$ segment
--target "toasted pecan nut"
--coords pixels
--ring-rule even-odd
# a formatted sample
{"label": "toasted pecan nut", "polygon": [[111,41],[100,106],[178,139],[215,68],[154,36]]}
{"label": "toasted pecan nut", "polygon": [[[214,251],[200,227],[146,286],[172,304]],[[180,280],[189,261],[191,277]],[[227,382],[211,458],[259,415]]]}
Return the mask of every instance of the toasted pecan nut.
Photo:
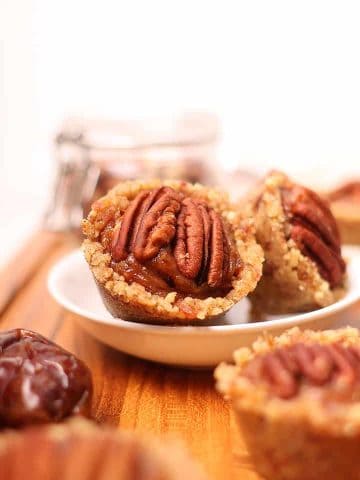
{"label": "toasted pecan nut", "polygon": [[326,203],[314,192],[299,185],[295,185],[291,188],[286,188],[282,189],[282,199],[284,207],[290,221],[293,226],[291,230],[290,235],[304,255],[310,257],[318,266],[320,273],[329,283],[332,288],[334,288],[342,283],[343,275],[345,271],[345,263],[341,256],[341,247],[339,234],[335,219]]}
{"label": "toasted pecan nut", "polygon": [[135,258],[140,261],[144,261],[154,257],[158,252],[162,246],[167,244],[171,241],[175,234],[176,220],[176,215],[180,209],[180,195],[169,188],[162,187],[149,192],[141,192],[134,200],[125,213],[121,225],[114,235],[112,247],[112,256],[115,261],[124,260],[128,255],[129,249],[133,250]]}
{"label": "toasted pecan nut", "polygon": [[179,269],[187,278],[195,279],[198,275],[203,262],[205,237],[203,214],[195,201],[187,197],[183,202],[178,219],[174,252],[175,259]]}
{"label": "toasted pecan nut", "polygon": [[[158,274],[166,279],[161,280],[162,285],[169,277],[174,284],[185,286],[187,293],[197,292],[196,286],[204,282],[211,288],[225,288],[230,285],[232,277],[239,266],[239,260],[230,235],[225,229],[223,221],[218,213],[201,201],[187,197],[180,193],[168,187],[161,187],[156,189],[139,193],[127,209],[120,224],[115,227],[111,249],[112,259],[117,262],[127,259],[127,265],[134,266],[133,277],[149,288],[159,287],[159,283],[156,278],[150,280],[147,263],[159,256],[154,262]],[[159,252],[165,247],[167,255]],[[186,281],[187,278],[193,281],[194,285]],[[180,277],[184,277],[183,281],[179,282]],[[170,260],[173,255],[175,263]]]}
{"label": "toasted pecan nut", "polygon": [[345,270],[345,263],[340,254],[327,246],[321,239],[321,238],[310,230],[300,225],[295,224],[292,229],[291,236],[303,254],[311,258],[317,265],[320,273],[323,278],[328,281],[331,287],[333,288],[341,284]]}
{"label": "toasted pecan nut", "polygon": [[[206,278],[211,251],[210,250],[210,242],[211,228],[212,226],[208,208],[204,202],[197,201],[198,208],[199,208],[202,219],[204,231],[203,234],[204,241],[203,244],[203,260],[200,274],[199,281],[204,281]],[[237,259],[237,256],[235,251],[235,255]]]}
{"label": "toasted pecan nut", "polygon": [[332,247],[335,251],[340,252],[340,239],[337,225],[329,207],[323,199],[313,191],[302,186],[294,184],[291,188],[286,188],[282,189],[284,205],[290,215],[295,219],[299,221],[303,221],[308,228],[312,228],[323,238],[324,242]]}
{"label": "toasted pecan nut", "polygon": [[226,264],[224,261],[225,260],[224,253],[224,243],[226,246],[226,242],[224,238],[224,231],[222,222],[220,216],[215,212],[213,211],[209,214],[212,221],[211,244],[211,252],[209,269],[208,278],[208,282],[210,286],[218,286],[221,282],[223,278],[223,269],[226,273],[229,267],[229,256],[226,260]]}
{"label": "toasted pecan nut", "polygon": [[149,209],[144,213],[143,217],[139,220],[139,228],[135,233],[134,242],[132,246],[135,258],[141,262],[154,258],[158,253],[161,247],[168,245],[175,236],[176,228],[176,216],[180,209],[180,196],[174,191],[170,189],[164,189],[163,193],[159,195]]}
{"label": "toasted pecan nut", "polygon": [[348,347],[338,344],[327,345],[297,343],[293,345],[277,349],[262,356],[256,357],[250,361],[244,370],[243,374],[255,383],[264,382],[273,394],[282,398],[292,398],[297,394],[302,384],[319,385],[328,385],[328,388],[351,388],[356,382],[360,382],[360,359],[359,350],[353,346]]}

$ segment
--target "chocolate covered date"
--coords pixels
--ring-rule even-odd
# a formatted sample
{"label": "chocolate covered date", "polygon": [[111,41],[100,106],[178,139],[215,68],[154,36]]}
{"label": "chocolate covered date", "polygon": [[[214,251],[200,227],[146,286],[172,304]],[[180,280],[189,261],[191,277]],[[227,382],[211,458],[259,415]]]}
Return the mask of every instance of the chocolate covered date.
{"label": "chocolate covered date", "polygon": [[84,363],[62,348],[44,337],[34,332],[23,329],[8,330],[0,333],[0,427],[17,427],[34,423],[43,423],[57,421],[74,414],[81,414],[85,415],[89,413],[92,394],[92,382],[91,373]]}

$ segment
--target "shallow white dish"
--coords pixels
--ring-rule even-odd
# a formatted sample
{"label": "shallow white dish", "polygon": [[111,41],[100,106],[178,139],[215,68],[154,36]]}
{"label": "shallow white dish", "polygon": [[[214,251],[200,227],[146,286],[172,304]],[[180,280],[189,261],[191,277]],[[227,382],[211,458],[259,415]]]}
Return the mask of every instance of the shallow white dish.
{"label": "shallow white dish", "polygon": [[348,260],[349,289],[345,297],[333,305],[308,313],[275,317],[263,322],[249,323],[249,302],[245,299],[227,313],[223,324],[211,326],[197,326],[173,327],[150,325],[125,321],[120,319],[114,319],[104,307],[91,273],[81,251],[74,251],[59,261],[50,272],[48,280],[48,288],[54,299],[68,310],[78,315],[76,319],[85,330],[104,343],[126,353],[149,360],[180,366],[197,367],[213,366],[224,360],[231,360],[232,352],[238,347],[248,345],[260,334],[265,331],[272,334],[278,334],[286,329],[297,325],[302,327],[321,329],[347,324],[356,324],[355,315],[347,307],[360,300],[360,257],[359,250],[355,248],[345,249],[345,255]]}

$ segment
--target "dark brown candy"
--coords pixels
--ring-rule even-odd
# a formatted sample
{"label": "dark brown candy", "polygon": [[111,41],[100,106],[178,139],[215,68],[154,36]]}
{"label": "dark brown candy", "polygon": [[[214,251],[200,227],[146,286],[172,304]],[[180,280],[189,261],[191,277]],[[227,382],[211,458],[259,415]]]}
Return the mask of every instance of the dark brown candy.
{"label": "dark brown candy", "polygon": [[74,414],[89,415],[92,393],[92,382],[91,373],[84,363],[62,348],[39,334],[23,329],[0,332],[0,427],[16,427],[34,423],[43,423],[57,421]]}

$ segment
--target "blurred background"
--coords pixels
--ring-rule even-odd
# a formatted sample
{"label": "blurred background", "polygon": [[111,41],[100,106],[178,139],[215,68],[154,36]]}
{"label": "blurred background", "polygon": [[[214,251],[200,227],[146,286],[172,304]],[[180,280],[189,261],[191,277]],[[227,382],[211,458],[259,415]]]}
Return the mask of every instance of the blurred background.
{"label": "blurred background", "polygon": [[[344,178],[360,176],[360,74],[359,61],[360,39],[360,4],[356,1],[204,1],[112,0],[92,1],[0,0],[1,59],[0,136],[0,264],[6,261],[33,228],[40,224],[45,212],[55,208],[54,187],[59,164],[73,159],[73,153],[60,151],[65,132],[70,131],[71,143],[82,144],[75,157],[82,164],[89,161],[89,151],[103,142],[109,147],[114,139],[127,149],[135,147],[135,153],[121,158],[126,167],[119,176],[139,176],[162,172],[164,159],[176,158],[170,174],[202,178],[203,172],[194,158],[191,147],[200,143],[206,146],[196,158],[205,159],[214,179],[236,192],[249,178],[274,167],[281,168],[324,191]],[[196,112],[195,125],[181,121],[183,112]],[[137,155],[139,146],[156,146],[155,150]],[[71,178],[63,188],[74,191],[77,180]],[[159,144],[175,145],[176,153],[159,148]],[[104,125],[92,122],[94,118],[112,120]],[[92,171],[94,186],[102,173]],[[188,162],[185,166],[181,162],[185,156]],[[173,129],[174,117],[179,119]]]}

